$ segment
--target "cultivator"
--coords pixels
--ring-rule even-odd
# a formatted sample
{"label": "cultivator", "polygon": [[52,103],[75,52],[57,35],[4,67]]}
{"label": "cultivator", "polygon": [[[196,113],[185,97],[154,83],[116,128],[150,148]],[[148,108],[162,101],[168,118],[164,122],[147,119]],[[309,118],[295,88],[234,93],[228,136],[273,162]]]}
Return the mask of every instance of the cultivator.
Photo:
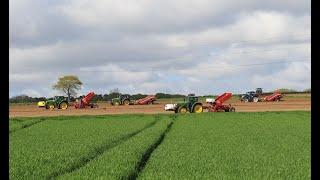
{"label": "cultivator", "polygon": [[140,99],[139,99],[134,102],[135,105],[141,105],[154,104],[155,100],[156,102],[156,97],[154,95],[150,95],[144,98]]}
{"label": "cultivator", "polygon": [[281,93],[276,91],[277,92],[275,92],[271,95],[267,96],[263,98],[263,101],[280,101],[283,96]]}
{"label": "cultivator", "polygon": [[90,102],[95,95],[95,93],[93,92],[88,93],[84,98],[83,98],[79,101],[78,99],[74,106],[77,110],[78,109],[89,107],[94,108],[99,106],[96,104],[94,104],[90,103]]}
{"label": "cultivator", "polygon": [[209,106],[205,106],[206,110],[207,108],[209,112],[222,112],[220,111],[229,112],[235,112],[235,108],[230,105],[232,104],[226,105],[223,104],[223,103],[231,98],[232,94],[233,93],[227,92],[224,93],[220,95],[215,99],[213,99],[207,98],[206,101]]}

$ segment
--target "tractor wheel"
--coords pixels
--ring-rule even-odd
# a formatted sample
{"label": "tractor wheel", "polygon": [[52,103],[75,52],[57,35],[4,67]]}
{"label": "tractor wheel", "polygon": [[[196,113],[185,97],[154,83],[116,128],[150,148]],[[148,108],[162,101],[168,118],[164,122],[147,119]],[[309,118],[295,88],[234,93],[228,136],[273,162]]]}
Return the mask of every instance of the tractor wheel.
{"label": "tractor wheel", "polygon": [[64,110],[68,108],[68,104],[66,102],[62,102],[62,104],[61,102],[59,106],[61,110],[62,108]]}
{"label": "tractor wheel", "polygon": [[114,104],[115,106],[119,106],[119,102],[115,102]]}
{"label": "tractor wheel", "polygon": [[123,103],[124,105],[128,106],[130,104],[129,100],[124,100]]}
{"label": "tractor wheel", "polygon": [[185,107],[179,107],[178,109],[178,113],[187,113],[187,108]]}
{"label": "tractor wheel", "polygon": [[244,99],[244,101],[245,103],[249,102],[249,99],[245,98],[247,99]]}
{"label": "tractor wheel", "polygon": [[49,104],[51,105],[48,105],[49,110],[54,110],[55,106],[54,104]]}
{"label": "tractor wheel", "polygon": [[259,100],[259,98],[258,97],[254,97],[253,100],[253,102],[258,102]]}
{"label": "tractor wheel", "polygon": [[203,108],[202,105],[198,104],[197,103],[194,107],[193,112],[196,113],[202,113],[203,112]]}

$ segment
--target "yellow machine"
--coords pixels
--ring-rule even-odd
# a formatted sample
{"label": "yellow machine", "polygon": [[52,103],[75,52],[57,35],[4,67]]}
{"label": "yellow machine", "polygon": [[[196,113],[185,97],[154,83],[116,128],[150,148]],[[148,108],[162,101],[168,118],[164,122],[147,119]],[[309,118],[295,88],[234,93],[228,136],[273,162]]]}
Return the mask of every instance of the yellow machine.
{"label": "yellow machine", "polygon": [[40,109],[40,107],[45,107],[45,101],[39,101],[37,105]]}

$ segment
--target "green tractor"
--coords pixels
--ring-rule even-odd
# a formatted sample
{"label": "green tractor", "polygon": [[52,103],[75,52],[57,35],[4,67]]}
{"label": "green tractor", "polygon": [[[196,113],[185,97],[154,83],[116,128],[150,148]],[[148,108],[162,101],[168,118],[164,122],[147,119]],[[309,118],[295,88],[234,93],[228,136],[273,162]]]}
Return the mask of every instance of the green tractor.
{"label": "green tractor", "polygon": [[175,113],[188,113],[186,112],[195,113],[202,113],[203,111],[203,107],[201,102],[199,102],[199,97],[194,95],[195,94],[189,94],[185,99],[184,97],[184,101],[180,102],[179,102],[175,105],[173,111],[174,109]]}
{"label": "green tractor", "polygon": [[66,109],[67,109],[69,105],[67,99],[63,96],[55,96],[55,97],[50,99],[45,102],[45,108],[48,109],[52,110],[56,108],[65,110]]}
{"label": "green tractor", "polygon": [[130,98],[128,94],[122,94],[117,98],[113,98],[111,101],[111,105],[117,105],[115,106],[122,105],[128,105],[132,104]]}

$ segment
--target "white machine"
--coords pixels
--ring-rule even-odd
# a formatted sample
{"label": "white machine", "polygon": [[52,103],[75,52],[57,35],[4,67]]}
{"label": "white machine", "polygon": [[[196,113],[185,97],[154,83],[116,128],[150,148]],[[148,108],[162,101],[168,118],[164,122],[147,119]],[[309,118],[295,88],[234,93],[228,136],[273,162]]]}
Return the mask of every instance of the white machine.
{"label": "white machine", "polygon": [[173,111],[175,108],[177,104],[166,104],[164,108],[166,112],[167,111]]}
{"label": "white machine", "polygon": [[206,98],[206,103],[212,103],[216,100],[215,99],[211,98]]}

